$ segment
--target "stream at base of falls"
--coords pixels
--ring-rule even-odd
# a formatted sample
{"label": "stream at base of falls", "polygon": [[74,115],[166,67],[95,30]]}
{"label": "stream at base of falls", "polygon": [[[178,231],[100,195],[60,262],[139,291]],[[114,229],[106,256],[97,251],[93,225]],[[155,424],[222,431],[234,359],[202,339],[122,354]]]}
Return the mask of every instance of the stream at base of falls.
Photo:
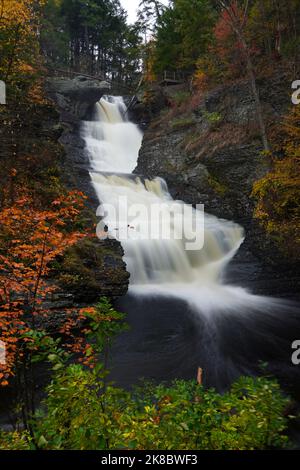
{"label": "stream at base of falls", "polygon": [[[121,97],[103,97],[96,106],[91,120],[82,122],[81,131],[90,160],[90,175],[101,209],[97,214],[102,216],[106,235],[120,240],[125,252],[124,260],[131,277],[129,291],[126,297],[118,301],[117,308],[126,313],[130,330],[118,337],[112,350],[110,367],[112,379],[125,388],[135,384],[141,379],[166,380],[196,378],[198,366],[204,370],[204,384],[222,389],[226,387],[241,374],[255,374],[261,371],[262,363],[268,363],[268,371],[279,377],[288,388],[300,392],[300,368],[292,364],[292,343],[300,337],[300,318],[298,306],[285,300],[256,296],[243,288],[226,284],[226,269],[243,243],[245,235],[243,228],[233,222],[219,219],[171,198],[166,183],[158,177],[151,181],[133,174],[142,142],[142,134],[136,125],[128,121],[125,105]],[[193,236],[198,243],[190,244]]]}

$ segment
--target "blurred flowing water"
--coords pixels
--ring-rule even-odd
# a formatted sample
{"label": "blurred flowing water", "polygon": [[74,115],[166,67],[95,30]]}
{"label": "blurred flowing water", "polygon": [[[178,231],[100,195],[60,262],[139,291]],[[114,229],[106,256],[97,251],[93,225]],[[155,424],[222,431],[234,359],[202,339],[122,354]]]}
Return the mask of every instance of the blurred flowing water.
{"label": "blurred flowing water", "polygon": [[[120,240],[125,252],[125,261],[131,277],[128,295],[119,301],[118,308],[126,313],[130,331],[120,335],[112,351],[111,377],[123,386],[130,386],[140,379],[169,380],[176,378],[195,378],[198,366],[204,368],[204,384],[222,389],[229,385],[238,375],[260,373],[262,367],[279,377],[288,388],[300,391],[299,369],[291,363],[293,341],[300,338],[299,307],[294,303],[280,299],[258,296],[241,287],[226,284],[226,268],[238,251],[244,240],[244,229],[236,224],[192,209],[185,218],[174,216],[174,202],[169,193],[165,181],[159,178],[149,180],[133,175],[142,141],[142,134],[136,125],[128,121],[126,107],[121,97],[103,97],[96,106],[92,120],[82,122],[82,132],[90,159],[92,183],[99,200],[107,208],[104,219],[109,235]],[[182,223],[204,233],[204,245],[198,249],[186,249],[193,234],[184,232],[184,237],[174,236],[182,233]],[[140,204],[145,210],[132,220],[124,216],[136,204]],[[160,231],[172,234],[170,238],[147,237],[150,228],[152,234]],[[186,208],[183,202],[176,202],[178,209],[183,213]],[[159,216],[151,210],[154,206],[161,208]],[[119,237],[126,232],[126,237]]]}

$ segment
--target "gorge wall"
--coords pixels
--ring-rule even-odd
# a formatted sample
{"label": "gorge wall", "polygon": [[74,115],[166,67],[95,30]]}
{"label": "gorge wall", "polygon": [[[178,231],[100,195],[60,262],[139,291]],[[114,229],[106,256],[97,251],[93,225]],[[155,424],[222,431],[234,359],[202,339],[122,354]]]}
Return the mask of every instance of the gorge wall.
{"label": "gorge wall", "polygon": [[[256,110],[249,83],[245,80],[238,83],[221,86],[207,93],[192,111],[172,117],[167,107],[162,105],[150,123],[146,131],[136,173],[151,177],[159,175],[167,181],[171,195],[176,199],[181,199],[190,204],[203,203],[208,213],[240,223],[246,230],[246,240],[229,270],[229,278],[232,283],[237,280],[257,293],[294,296],[299,290],[300,278],[299,269],[291,258],[285,258],[283,254],[260,226],[253,216],[255,202],[252,197],[253,184],[267,174],[271,167],[270,158],[262,153],[262,146],[257,124]],[[291,105],[289,79],[282,73],[278,73],[270,79],[262,79],[258,82],[266,123],[274,123],[281,119]],[[184,89],[168,87],[159,91],[164,94],[164,100],[160,97],[160,103],[172,101],[172,96],[185,93]]]}

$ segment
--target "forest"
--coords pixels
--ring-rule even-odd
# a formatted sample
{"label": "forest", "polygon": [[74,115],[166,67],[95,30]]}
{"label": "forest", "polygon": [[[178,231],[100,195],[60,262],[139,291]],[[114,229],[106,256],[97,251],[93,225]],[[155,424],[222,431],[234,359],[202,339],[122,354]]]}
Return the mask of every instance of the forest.
{"label": "forest", "polygon": [[[109,83],[113,91],[125,90],[130,103],[135,95],[142,110],[143,129],[151,133],[151,147],[165,134],[182,133],[179,148],[196,161],[207,141],[213,147],[236,144],[238,132],[227,127],[222,135],[223,116],[217,111],[204,111],[201,117],[205,122],[205,135],[197,135],[197,113],[205,97],[216,90],[247,84],[254,110],[253,129],[238,128],[248,139],[256,141],[267,171],[259,172],[251,189],[251,219],[277,254],[294,273],[300,260],[300,105],[294,104],[299,96],[300,64],[300,0],[170,0],[168,4],[155,0],[140,0],[136,23],[129,24],[126,10],[119,0],[0,0],[0,80],[6,87],[6,103],[0,106],[0,450],[261,450],[298,448],[291,430],[299,428],[299,386],[294,388],[261,358],[254,374],[242,374],[225,387],[207,386],[201,369],[188,379],[182,376],[160,381],[147,377],[127,388],[110,381],[110,358],[118,338],[129,331],[126,312],[119,305],[113,292],[97,296],[98,287],[82,260],[97,244],[95,210],[84,188],[70,183],[66,175],[65,150],[59,138],[72,124],[61,125],[57,107],[49,95],[49,80],[85,78]],[[271,97],[278,98],[271,79],[277,74],[286,80],[287,107],[275,117],[264,104],[269,82]],[[229,191],[221,176],[208,178],[211,188],[220,200],[226,198]],[[169,88],[166,77],[173,77],[180,86],[175,93],[161,94]],[[62,290],[76,297],[70,305],[59,297]],[[100,246],[99,259],[109,257],[113,248]],[[97,291],[92,301],[81,298],[89,289]],[[111,265],[108,275],[113,286],[116,276]],[[174,171],[166,165],[166,175]],[[53,298],[58,306],[53,309]]]}

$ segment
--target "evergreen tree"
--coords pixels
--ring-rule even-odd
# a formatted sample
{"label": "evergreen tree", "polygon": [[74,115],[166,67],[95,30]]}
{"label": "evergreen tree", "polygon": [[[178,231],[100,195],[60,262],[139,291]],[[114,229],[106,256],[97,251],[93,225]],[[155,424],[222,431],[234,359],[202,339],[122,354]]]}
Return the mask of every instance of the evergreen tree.
{"label": "evergreen tree", "polygon": [[44,12],[44,18],[41,33],[41,43],[43,51],[48,63],[54,67],[65,65],[75,71],[128,82],[139,71],[140,41],[140,30],[135,26],[128,26],[126,12],[121,6],[119,0],[48,0]]}
{"label": "evergreen tree", "polygon": [[209,0],[173,0],[171,6],[165,10],[158,20],[157,29],[157,38],[156,59],[154,65],[156,72],[161,72],[166,69],[171,70],[177,69],[187,71],[193,71],[196,61],[200,54],[206,50],[212,38],[212,30],[215,19],[215,13]]}

